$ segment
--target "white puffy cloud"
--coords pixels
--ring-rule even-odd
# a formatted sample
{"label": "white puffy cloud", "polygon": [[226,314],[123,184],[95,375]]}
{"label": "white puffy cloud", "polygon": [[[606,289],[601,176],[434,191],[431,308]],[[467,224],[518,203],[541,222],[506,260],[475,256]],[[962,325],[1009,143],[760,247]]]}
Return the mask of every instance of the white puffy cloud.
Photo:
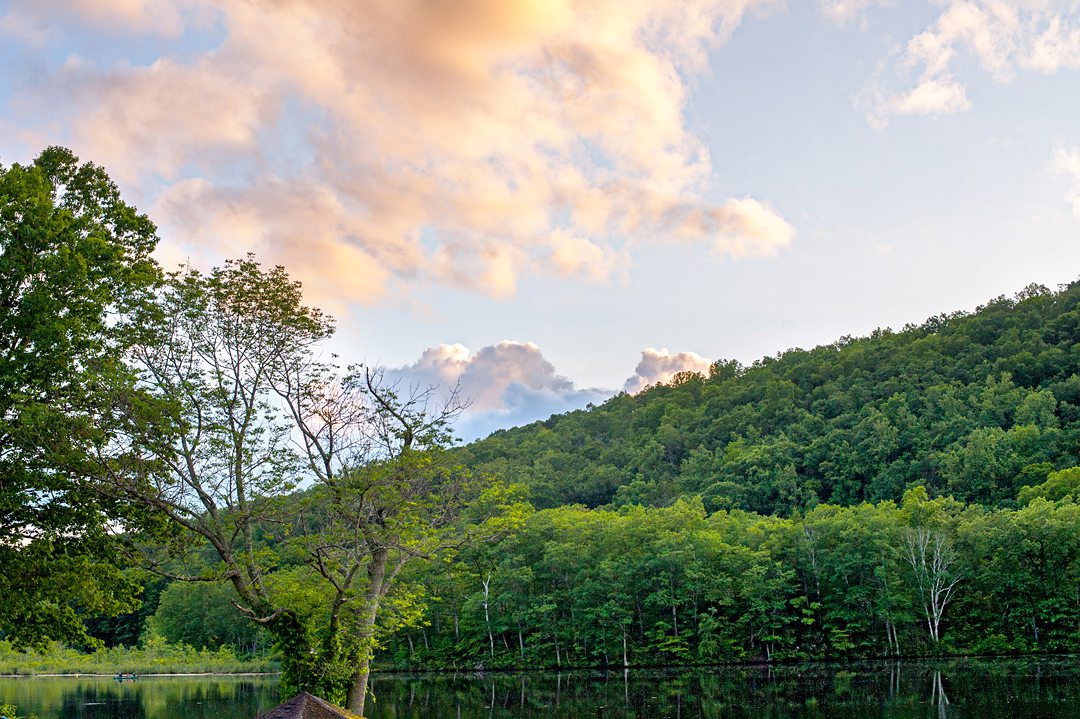
{"label": "white puffy cloud", "polygon": [[551,261],[557,273],[563,276],[581,275],[597,281],[601,281],[624,273],[629,261],[627,254],[614,248],[603,246],[585,237],[572,235],[558,229],[551,237]]}
{"label": "white puffy cloud", "polygon": [[[407,388],[423,390],[434,386],[444,397],[456,386],[460,398],[469,404],[454,429],[465,440],[476,439],[498,429],[525,424],[605,401],[617,392],[613,389],[580,387],[574,381],[558,372],[536,344],[528,342],[505,341],[473,351],[460,344],[444,344],[426,349],[413,364],[386,370],[386,378]],[[712,362],[693,352],[672,353],[665,349],[644,349],[633,376],[624,382],[624,392],[637,393],[649,386],[669,381],[678,373],[684,371],[707,373]]]}
{"label": "white puffy cloud", "polygon": [[693,352],[688,351],[672,353],[665,349],[648,348],[642,351],[640,360],[632,377],[628,378],[624,384],[624,390],[629,393],[637,393],[649,386],[670,381],[677,373],[686,371],[707,374],[711,365],[711,361]]}
{"label": "white puffy cloud", "polygon": [[461,344],[443,345],[426,349],[415,363],[387,371],[388,379],[423,388],[434,386],[447,390],[457,386],[461,398],[470,404],[456,426],[457,433],[467,440],[478,438],[500,428],[524,424],[605,400],[613,394],[610,390],[577,387],[573,381],[559,374],[534,343],[505,341],[498,344],[486,346],[473,353]]}
{"label": "white puffy cloud", "polygon": [[[708,51],[726,42],[748,13],[766,9],[775,0],[372,0],[278,0],[268,4],[241,0],[14,0],[0,24],[29,43],[42,41],[35,33],[75,34],[80,24],[120,36],[177,38],[175,54],[103,67],[79,57],[21,90],[22,123],[58,127],[80,155],[99,162],[156,203],[156,218],[180,255],[211,255],[237,240],[208,233],[234,227],[272,263],[311,257],[293,272],[310,287],[318,285],[341,302],[377,300],[395,282],[436,281],[507,297],[524,273],[553,274],[602,282],[625,274],[632,244],[674,238],[711,245],[728,256],[769,255],[791,243],[796,230],[767,202],[749,197],[716,202],[704,199],[714,168],[707,147],[686,127],[685,110],[693,81],[707,69]],[[324,276],[323,265],[336,259],[363,268],[356,283]]]}
{"label": "white puffy cloud", "polygon": [[[956,75],[959,56],[972,57],[995,81],[1009,83],[1022,71],[1044,74],[1080,69],[1080,5],[1070,0],[941,0],[942,10],[928,28],[910,38],[900,53],[895,67],[897,88],[882,89],[882,77],[877,78],[860,97],[858,103],[866,109],[868,122],[879,128],[887,125],[891,117],[898,115],[945,115],[965,111],[972,107],[964,84]],[[866,4],[856,0],[850,3],[834,2],[831,6],[860,8]]]}
{"label": "white puffy cloud", "polygon": [[925,80],[909,92],[894,98],[890,109],[897,115],[918,115],[951,114],[969,109],[971,105],[963,85],[950,78],[936,78]]}

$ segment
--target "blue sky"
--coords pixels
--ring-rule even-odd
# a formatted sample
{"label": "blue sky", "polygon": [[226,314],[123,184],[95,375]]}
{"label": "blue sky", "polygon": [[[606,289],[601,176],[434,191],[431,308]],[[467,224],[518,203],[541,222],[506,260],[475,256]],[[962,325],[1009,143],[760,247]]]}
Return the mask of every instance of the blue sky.
{"label": "blue sky", "polygon": [[27,161],[45,144],[62,143],[105,167],[162,229],[161,261],[211,264],[251,250],[303,280],[310,299],[341,319],[335,350],[350,360],[376,361],[410,379],[460,384],[475,400],[460,429],[466,437],[559,412],[729,357],[744,361],[977,305],[1035,282],[1053,286],[1080,275],[1080,12],[1073,3],[1036,0],[939,0],[935,2],[696,0],[666,3],[605,0],[462,0],[450,3],[289,0],[258,6],[238,0],[7,0],[0,14],[0,163]]}

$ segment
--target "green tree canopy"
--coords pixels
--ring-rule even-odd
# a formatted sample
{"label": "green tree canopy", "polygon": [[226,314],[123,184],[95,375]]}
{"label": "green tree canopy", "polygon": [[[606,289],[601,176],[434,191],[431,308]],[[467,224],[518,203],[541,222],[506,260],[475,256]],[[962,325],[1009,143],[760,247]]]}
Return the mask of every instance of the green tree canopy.
{"label": "green tree canopy", "polygon": [[[237,608],[255,623],[268,627],[282,653],[284,690],[309,690],[339,701],[347,696],[350,708],[362,713],[371,655],[381,636],[416,615],[414,599],[395,582],[407,562],[431,558],[474,537],[496,537],[518,513],[512,498],[484,476],[465,472],[444,450],[449,441],[449,422],[460,408],[454,391],[440,403],[433,388],[408,393],[384,382],[380,372],[363,366],[344,370],[321,358],[321,343],[333,334],[333,320],[302,302],[301,287],[280,267],[265,269],[251,256],[202,273],[187,267],[169,276],[152,309],[141,315],[140,341],[129,354],[144,391],[123,404],[127,453],[109,477],[108,488],[118,500],[134,502],[181,530],[175,546],[132,544],[143,566],[183,579],[224,580],[232,584]],[[177,568],[185,547],[202,549],[194,576]]]}
{"label": "green tree canopy", "polygon": [[131,382],[122,362],[128,338],[126,320],[160,278],[151,254],[157,242],[155,225],[122,199],[116,186],[101,167],[79,161],[69,150],[52,146],[27,165],[0,166],[0,597],[0,629],[17,642],[35,643],[51,638],[80,642],[89,640],[78,615],[131,608],[133,588],[108,561],[107,522],[120,516],[122,508],[104,503],[88,490],[99,466],[95,458],[108,454],[115,432],[109,387]]}

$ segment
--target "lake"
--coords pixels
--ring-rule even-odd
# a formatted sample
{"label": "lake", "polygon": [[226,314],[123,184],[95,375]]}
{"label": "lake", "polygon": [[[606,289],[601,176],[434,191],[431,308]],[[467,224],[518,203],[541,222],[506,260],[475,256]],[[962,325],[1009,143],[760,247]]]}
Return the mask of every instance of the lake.
{"label": "lake", "polygon": [[[810,664],[767,667],[727,667],[704,670],[648,670],[463,674],[377,674],[371,683],[378,699],[368,709],[370,719],[539,719],[591,717],[623,717],[627,719],[834,718],[878,717],[896,719],[938,717],[988,719],[1080,719],[1080,664],[1075,656],[1024,660],[998,659]],[[42,719],[248,719],[279,702],[273,677],[146,677],[120,684],[109,678],[0,678],[0,702],[13,702]]]}

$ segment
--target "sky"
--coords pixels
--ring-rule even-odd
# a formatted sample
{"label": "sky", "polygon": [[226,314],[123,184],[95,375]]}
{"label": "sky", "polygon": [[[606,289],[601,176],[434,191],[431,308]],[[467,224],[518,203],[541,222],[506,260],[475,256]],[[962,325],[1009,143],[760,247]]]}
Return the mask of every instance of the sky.
{"label": "sky", "polygon": [[61,144],[107,169],[127,198],[158,223],[162,264],[208,267],[250,252],[303,281],[306,299],[339,318],[333,349],[348,361],[378,364],[403,382],[459,387],[471,404],[457,428],[466,440],[669,380],[678,370],[704,371],[716,359],[754,360],[976,306],[1035,282],[1052,288],[1080,277],[1080,1],[1024,0],[297,0],[0,0],[0,164],[27,163],[46,145]]}

